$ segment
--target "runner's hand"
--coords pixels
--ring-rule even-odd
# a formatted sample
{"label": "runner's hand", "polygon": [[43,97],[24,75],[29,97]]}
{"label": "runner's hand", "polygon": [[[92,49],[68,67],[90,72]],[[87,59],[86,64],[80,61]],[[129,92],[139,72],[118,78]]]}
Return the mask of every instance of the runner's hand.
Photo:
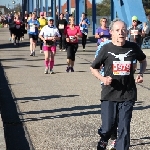
{"label": "runner's hand", "polygon": [[43,43],[46,44],[46,40],[44,38]]}
{"label": "runner's hand", "polygon": [[142,83],[143,81],[143,77],[139,74],[138,74],[135,80],[136,83]]}
{"label": "runner's hand", "polygon": [[66,42],[69,42],[69,38],[66,38]]}
{"label": "runner's hand", "polygon": [[106,76],[105,78],[104,76],[102,83],[103,81],[104,85],[110,85],[112,81],[112,78],[110,76]]}

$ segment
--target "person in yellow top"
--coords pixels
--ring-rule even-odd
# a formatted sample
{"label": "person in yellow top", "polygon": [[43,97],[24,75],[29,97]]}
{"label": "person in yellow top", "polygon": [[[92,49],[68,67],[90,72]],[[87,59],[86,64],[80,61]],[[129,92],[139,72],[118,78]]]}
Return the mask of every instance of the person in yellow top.
{"label": "person in yellow top", "polygon": [[[38,20],[40,24],[39,28],[39,32],[40,32],[42,28],[46,25],[47,25],[48,21],[47,23],[47,19],[45,19],[44,14],[44,12],[40,12],[40,18]],[[43,42],[40,38],[40,53],[44,52],[43,51],[42,49],[43,45]]]}

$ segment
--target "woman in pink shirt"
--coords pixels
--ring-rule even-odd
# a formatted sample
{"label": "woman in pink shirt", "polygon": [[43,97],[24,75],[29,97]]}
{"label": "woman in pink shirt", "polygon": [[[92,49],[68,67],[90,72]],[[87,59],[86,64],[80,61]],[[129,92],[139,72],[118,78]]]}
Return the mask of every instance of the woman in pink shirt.
{"label": "woman in pink shirt", "polygon": [[68,66],[66,70],[66,72],[69,72],[71,69],[71,72],[74,72],[74,68],[73,70],[75,58],[75,54],[78,48],[78,37],[81,37],[82,33],[81,34],[79,26],[76,26],[74,22],[74,17],[70,17],[69,20],[70,24],[65,28],[64,34],[66,35],[67,49],[67,62]]}

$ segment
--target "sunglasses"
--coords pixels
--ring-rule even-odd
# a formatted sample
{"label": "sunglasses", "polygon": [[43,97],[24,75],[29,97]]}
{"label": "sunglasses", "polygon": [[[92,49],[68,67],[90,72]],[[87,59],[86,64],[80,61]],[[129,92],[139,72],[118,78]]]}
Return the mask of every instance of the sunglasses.
{"label": "sunglasses", "polygon": [[104,22],[108,22],[106,21],[101,21]]}
{"label": "sunglasses", "polygon": [[133,22],[137,22],[137,20],[133,20]]}

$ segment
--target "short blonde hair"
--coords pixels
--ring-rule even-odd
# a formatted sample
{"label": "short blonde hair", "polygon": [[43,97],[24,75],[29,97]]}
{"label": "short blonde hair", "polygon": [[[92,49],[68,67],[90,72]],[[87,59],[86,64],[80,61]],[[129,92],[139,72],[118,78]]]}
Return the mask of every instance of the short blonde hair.
{"label": "short blonde hair", "polygon": [[104,18],[104,17],[100,19],[100,25],[104,19],[107,21],[107,18]]}

